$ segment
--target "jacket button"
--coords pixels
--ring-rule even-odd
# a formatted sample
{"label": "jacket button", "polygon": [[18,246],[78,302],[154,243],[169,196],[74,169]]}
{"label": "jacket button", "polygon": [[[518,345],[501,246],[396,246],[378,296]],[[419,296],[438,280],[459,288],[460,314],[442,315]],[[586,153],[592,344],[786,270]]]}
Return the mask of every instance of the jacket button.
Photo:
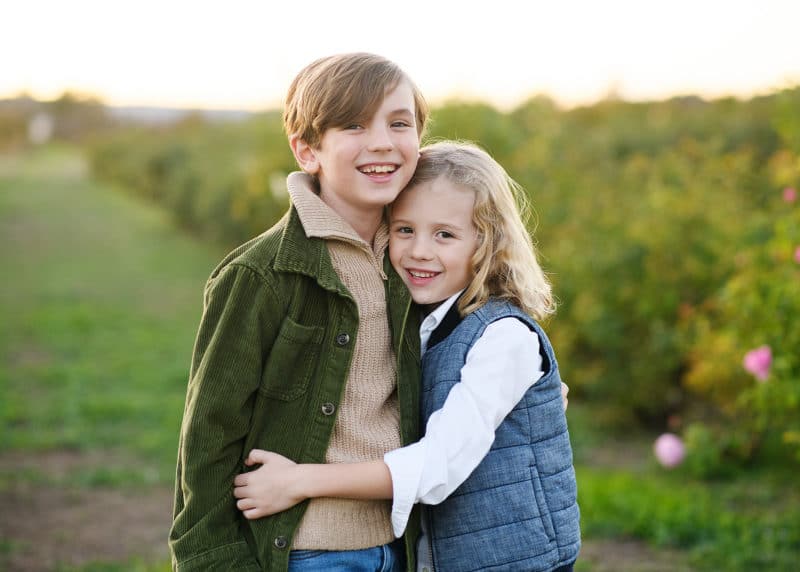
{"label": "jacket button", "polygon": [[282,550],[286,548],[288,545],[287,539],[283,536],[279,536],[275,538],[273,543],[275,547]]}
{"label": "jacket button", "polygon": [[327,402],[322,405],[321,410],[324,415],[328,416],[332,415],[335,411],[335,406],[333,403]]}
{"label": "jacket button", "polygon": [[341,333],[336,336],[336,342],[339,346],[343,346],[349,343],[350,339],[350,336],[346,333]]}

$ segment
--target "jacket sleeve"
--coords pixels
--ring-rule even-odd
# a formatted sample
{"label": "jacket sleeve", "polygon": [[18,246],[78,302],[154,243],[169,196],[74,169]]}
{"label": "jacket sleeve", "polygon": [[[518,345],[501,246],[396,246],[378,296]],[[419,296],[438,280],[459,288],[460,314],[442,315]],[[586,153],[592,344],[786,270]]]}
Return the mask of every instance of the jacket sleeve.
{"label": "jacket sleeve", "polygon": [[276,315],[273,292],[263,278],[247,267],[230,264],[210,279],[205,291],[204,310],[195,345],[180,436],[174,511],[169,543],[174,569],[181,571],[229,569],[260,569],[256,558],[243,536],[241,528],[245,525],[232,496],[233,479],[242,468],[244,442],[250,429],[251,417],[265,357],[274,339]]}

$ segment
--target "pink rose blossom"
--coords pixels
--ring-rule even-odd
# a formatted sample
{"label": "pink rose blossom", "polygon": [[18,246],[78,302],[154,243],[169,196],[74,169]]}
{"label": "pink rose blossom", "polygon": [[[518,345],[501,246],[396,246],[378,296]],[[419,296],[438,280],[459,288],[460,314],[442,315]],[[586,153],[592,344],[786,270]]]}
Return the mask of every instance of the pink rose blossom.
{"label": "pink rose blossom", "polygon": [[684,459],[686,453],[684,444],[681,438],[671,433],[664,433],[656,439],[653,450],[657,459],[661,465],[667,468],[672,468],[678,466]]}
{"label": "pink rose blossom", "polygon": [[743,363],[744,369],[756,377],[757,380],[763,382],[767,380],[771,366],[772,358],[771,347],[764,345],[750,351],[744,356]]}
{"label": "pink rose blossom", "polygon": [[792,187],[786,187],[783,191],[783,200],[788,203],[792,203],[796,201],[798,195],[796,189]]}

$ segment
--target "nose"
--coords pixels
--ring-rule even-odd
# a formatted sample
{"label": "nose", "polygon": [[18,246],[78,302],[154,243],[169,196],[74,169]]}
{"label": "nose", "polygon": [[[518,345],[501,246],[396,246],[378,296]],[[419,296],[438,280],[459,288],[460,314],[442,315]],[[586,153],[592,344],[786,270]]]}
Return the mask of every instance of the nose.
{"label": "nose", "polygon": [[429,260],[433,258],[432,252],[429,241],[426,238],[419,235],[415,235],[410,246],[409,255],[412,259],[419,260]]}
{"label": "nose", "polygon": [[369,147],[369,151],[391,151],[394,147],[391,131],[387,127],[383,126],[373,127],[370,134]]}

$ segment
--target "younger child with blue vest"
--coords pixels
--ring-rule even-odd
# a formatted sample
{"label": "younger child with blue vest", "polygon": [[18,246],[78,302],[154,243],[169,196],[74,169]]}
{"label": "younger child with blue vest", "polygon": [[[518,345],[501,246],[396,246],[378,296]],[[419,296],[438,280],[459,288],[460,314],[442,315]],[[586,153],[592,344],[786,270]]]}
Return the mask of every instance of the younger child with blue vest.
{"label": "younger child with blue vest", "polygon": [[[390,208],[390,259],[417,304],[428,313],[420,328],[422,355],[422,416],[427,432],[421,441],[385,454],[382,461],[324,465],[296,463],[275,453],[254,449],[246,462],[261,468],[236,477],[234,493],[246,519],[254,519],[280,512],[310,497],[393,498],[392,521],[395,535],[401,536],[414,503],[429,505],[423,515],[423,535],[418,544],[417,569],[451,572],[488,570],[571,571],[581,546],[576,484],[557,363],[549,340],[536,321],[553,312],[551,289],[538,263],[515,198],[519,187],[488,154],[472,145],[444,142],[423,148],[413,179]],[[316,554],[308,554],[305,570],[314,570]]]}

